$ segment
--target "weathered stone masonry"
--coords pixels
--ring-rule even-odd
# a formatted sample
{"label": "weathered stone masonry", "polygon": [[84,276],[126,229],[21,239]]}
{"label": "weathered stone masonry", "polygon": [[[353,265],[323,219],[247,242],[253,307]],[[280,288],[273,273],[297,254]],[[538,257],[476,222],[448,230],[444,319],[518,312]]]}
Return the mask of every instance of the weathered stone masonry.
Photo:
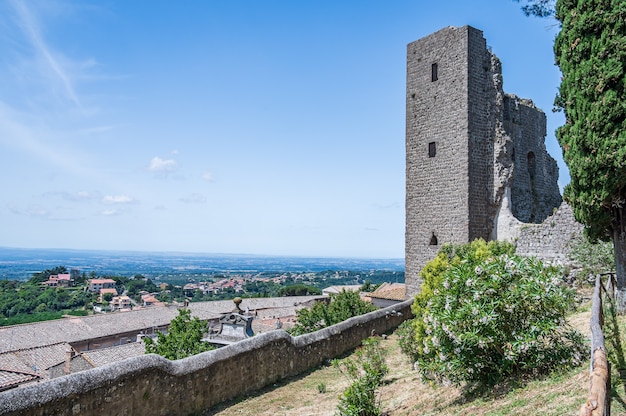
{"label": "weathered stone masonry", "polygon": [[469,26],[446,28],[407,45],[406,146],[406,281],[408,294],[418,293],[421,283],[418,274],[428,260],[434,257],[442,243],[465,243],[477,238],[490,239],[515,237],[521,222],[541,222],[562,202],[557,183],[558,171],[556,163],[546,151],[544,141],[546,130],[545,114],[530,101],[503,93],[500,61],[487,48],[482,32]]}
{"label": "weathered stone masonry", "polygon": [[382,334],[397,327],[403,321],[412,317],[410,300],[399,304],[352,318],[333,326],[294,338],[282,330],[268,332],[238,342],[226,347],[174,361],[152,354],[136,357],[90,370],[72,374],[45,382],[0,392],[0,416],[76,416],[85,415],[136,416],[205,414],[215,404],[249,393],[288,377],[294,376],[323,364],[328,359],[337,357],[358,346],[373,333]]}

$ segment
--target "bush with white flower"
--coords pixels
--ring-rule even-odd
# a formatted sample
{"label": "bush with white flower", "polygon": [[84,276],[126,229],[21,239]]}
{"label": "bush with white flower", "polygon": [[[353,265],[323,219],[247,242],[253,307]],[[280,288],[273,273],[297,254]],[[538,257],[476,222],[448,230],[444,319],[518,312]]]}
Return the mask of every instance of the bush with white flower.
{"label": "bush with white flower", "polygon": [[[447,256],[447,266],[441,269],[434,286],[429,288],[429,298],[418,295],[414,309],[417,318],[407,324],[401,337],[403,348],[415,361],[415,366],[424,378],[437,380],[442,383],[492,385],[512,375],[544,373],[559,368],[579,365],[587,349],[584,336],[567,325],[565,318],[573,303],[573,292],[563,283],[559,268],[543,265],[539,260],[514,255],[510,246],[478,240],[467,245],[444,247],[438,256]],[[442,258],[436,259],[437,264],[441,266]]]}

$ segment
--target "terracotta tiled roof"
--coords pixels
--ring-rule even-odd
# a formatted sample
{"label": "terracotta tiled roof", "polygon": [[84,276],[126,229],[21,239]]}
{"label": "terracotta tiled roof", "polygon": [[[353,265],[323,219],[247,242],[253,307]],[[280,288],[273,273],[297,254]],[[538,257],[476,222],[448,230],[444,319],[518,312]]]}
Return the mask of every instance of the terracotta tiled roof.
{"label": "terracotta tiled roof", "polygon": [[123,360],[124,359],[139,356],[145,354],[145,345],[141,342],[133,342],[125,344],[101,349],[85,351],[81,354],[86,357],[87,361],[98,367],[111,363]]}
{"label": "terracotta tiled roof", "polygon": [[345,290],[346,291],[351,291],[356,292],[360,291],[360,290],[362,286],[360,285],[339,285],[337,286],[331,286],[323,289],[323,293],[329,293],[336,294],[340,293]]}
{"label": "terracotta tiled roof", "polygon": [[40,379],[39,375],[32,373],[19,372],[15,371],[5,370],[0,369],[0,391],[6,390],[20,385],[26,383]]}
{"label": "terracotta tiled roof", "polygon": [[70,346],[68,343],[63,342],[50,345],[16,351],[13,353],[17,356],[24,362],[38,369],[39,371],[46,370],[55,365],[65,360],[66,352]]}
{"label": "terracotta tiled roof", "polygon": [[146,295],[142,295],[141,297],[142,301],[152,303],[158,303],[159,301],[152,295],[148,294]]}
{"label": "terracotta tiled roof", "polygon": [[112,279],[92,279],[88,281],[91,284],[98,284],[111,283],[116,284],[116,281]]}
{"label": "terracotta tiled roof", "polygon": [[29,372],[36,373],[43,372],[53,366],[65,360],[65,355],[68,348],[71,348],[69,344],[64,342],[48,345],[11,351],[0,354],[0,369],[7,370],[14,370],[24,372]]}
{"label": "terracotta tiled roof", "polygon": [[0,391],[8,389],[26,383],[36,380],[48,379],[47,370],[51,367],[65,361],[66,351],[70,346],[66,343],[57,343],[55,344],[33,348],[17,350],[0,354]]}
{"label": "terracotta tiled roof", "polygon": [[[149,308],[135,310],[127,312],[67,318],[21,325],[0,327],[0,353],[22,349],[40,347],[62,342],[73,343],[126,332],[139,331],[149,328],[168,325],[178,314],[178,309],[173,306],[157,306]],[[245,311],[247,307],[251,312],[270,308],[293,307],[301,307],[306,303],[323,297],[320,296],[299,296],[295,297],[242,299],[241,309]],[[219,318],[221,314],[232,311],[234,307],[232,300],[209,302],[192,302],[189,306],[193,316],[197,316],[202,320]]]}
{"label": "terracotta tiled roof", "polygon": [[406,288],[405,284],[401,283],[384,283],[368,295],[371,298],[393,300],[404,301],[406,298]]}

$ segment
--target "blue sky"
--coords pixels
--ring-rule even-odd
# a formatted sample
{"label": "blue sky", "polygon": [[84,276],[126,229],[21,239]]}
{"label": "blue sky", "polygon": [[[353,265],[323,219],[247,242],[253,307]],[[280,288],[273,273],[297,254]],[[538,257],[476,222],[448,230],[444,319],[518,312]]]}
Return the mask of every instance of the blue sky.
{"label": "blue sky", "polygon": [[373,1],[296,1],[290,0],[123,1],[5,0],[0,2],[0,171],[3,187],[0,197],[0,247],[62,248],[348,257],[399,258],[404,256],[404,213],[405,57],[407,44],[444,27],[468,24],[483,30],[488,44],[502,61],[505,91],[533,100],[548,116],[547,150],[559,161],[561,187],[569,181],[553,131],[564,121],[562,115],[550,112],[560,75],[553,63],[552,42],[558,30],[554,20],[524,17],[519,4],[509,0]]}

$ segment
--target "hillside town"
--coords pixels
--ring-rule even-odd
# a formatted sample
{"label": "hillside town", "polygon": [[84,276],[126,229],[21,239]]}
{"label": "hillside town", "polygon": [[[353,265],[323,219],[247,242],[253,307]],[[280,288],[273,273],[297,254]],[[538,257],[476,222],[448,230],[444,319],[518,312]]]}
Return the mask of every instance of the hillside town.
{"label": "hillside town", "polygon": [[[187,308],[206,324],[207,342],[220,343],[211,336],[221,333],[223,324],[221,320],[235,310],[250,319],[252,335],[294,326],[298,309],[311,307],[314,303],[328,301],[329,296],[346,291],[360,292],[361,298],[379,307],[385,307],[405,300],[404,283],[383,283],[371,292],[361,292],[362,285],[332,286],[325,288],[320,295],[308,296],[291,296],[275,298],[247,298],[238,300],[234,309],[232,300],[204,302],[188,302],[168,304],[160,302],[150,293],[141,294],[141,304],[128,296],[118,293],[115,279],[89,279],[86,283],[86,290],[102,300],[106,297],[110,299],[107,310],[94,304],[95,314],[88,316],[68,316],[62,319],[4,327],[0,328],[0,391],[47,380],[145,354],[144,337],[154,337],[159,332],[165,332],[180,308]],[[245,279],[234,278],[220,280],[214,284],[194,283],[183,289],[188,291],[233,289],[237,293],[237,288],[246,283]],[[42,285],[63,290],[71,287],[74,283],[70,275],[64,273],[50,276]],[[278,277],[271,281],[278,283],[284,277]]]}

